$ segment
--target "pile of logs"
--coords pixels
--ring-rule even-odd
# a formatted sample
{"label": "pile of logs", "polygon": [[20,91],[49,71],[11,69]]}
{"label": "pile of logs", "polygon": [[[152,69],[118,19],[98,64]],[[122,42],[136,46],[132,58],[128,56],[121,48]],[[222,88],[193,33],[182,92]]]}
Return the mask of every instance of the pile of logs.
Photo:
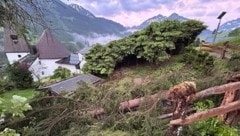
{"label": "pile of logs", "polygon": [[[132,111],[130,110],[140,106],[142,102],[146,102],[153,103],[163,99],[164,98],[169,100],[174,104],[173,112],[159,116],[159,119],[172,118],[169,124],[169,131],[168,135],[172,136],[173,135],[175,136],[177,132],[181,126],[190,124],[197,121],[208,119],[208,118],[217,116],[225,123],[229,125],[233,125],[240,121],[240,75],[237,75],[230,78],[227,82],[227,84],[222,85],[213,87],[203,90],[199,92],[196,92],[196,86],[194,82],[184,82],[173,87],[166,91],[163,91],[159,93],[123,102],[120,103],[119,108],[119,112],[128,111]],[[214,95],[218,95],[221,94],[225,94],[224,98],[220,106],[210,109],[204,111],[196,112],[189,108],[189,104],[199,99],[210,96]],[[94,116],[98,116],[104,114],[105,112],[103,108],[95,109],[86,112]],[[192,113],[191,116],[187,114]]]}
{"label": "pile of logs", "polygon": [[[199,92],[195,94],[192,94],[195,96],[191,96],[192,98],[187,101],[188,102],[192,101],[209,96],[219,94],[224,94],[224,97],[220,106],[218,107],[199,112],[193,114],[186,117],[185,117],[183,113],[187,111],[186,108],[188,104],[188,103],[185,104],[185,111],[181,111],[181,109],[177,109],[177,108],[173,111],[172,118],[168,132],[168,136],[173,136],[178,135],[179,127],[190,124],[197,121],[208,119],[208,118],[218,116],[222,122],[223,122],[228,125],[234,125],[238,122],[240,121],[240,75],[235,75],[230,78],[227,82],[227,84],[210,88],[207,89]],[[175,113],[178,113],[178,117],[177,120],[174,116]],[[178,104],[179,106],[182,102],[178,100]],[[186,98],[183,98],[182,101],[186,101]],[[190,96],[185,95],[187,96],[185,97],[190,97]]]}

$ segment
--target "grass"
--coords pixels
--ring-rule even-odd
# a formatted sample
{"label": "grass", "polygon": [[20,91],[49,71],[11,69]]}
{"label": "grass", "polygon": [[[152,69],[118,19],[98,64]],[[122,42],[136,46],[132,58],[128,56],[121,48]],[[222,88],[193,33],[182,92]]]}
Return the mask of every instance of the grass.
{"label": "grass", "polygon": [[4,92],[6,93],[0,94],[0,97],[7,101],[10,101],[11,100],[13,95],[17,95],[20,96],[25,97],[29,100],[33,98],[38,95],[39,95],[40,92],[34,91],[33,89],[29,89],[21,90],[13,89],[15,90]]}
{"label": "grass", "polygon": [[[236,46],[240,46],[240,37],[238,36],[236,37],[234,37],[228,40],[229,41],[229,45]],[[217,43],[215,44],[218,45],[222,46],[225,41],[222,41]]]}

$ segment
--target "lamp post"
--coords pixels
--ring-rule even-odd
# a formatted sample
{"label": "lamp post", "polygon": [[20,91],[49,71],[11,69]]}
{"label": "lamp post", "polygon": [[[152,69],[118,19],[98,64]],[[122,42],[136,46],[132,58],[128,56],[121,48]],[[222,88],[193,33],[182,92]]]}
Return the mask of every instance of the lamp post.
{"label": "lamp post", "polygon": [[228,12],[223,11],[217,18],[218,20],[219,18],[219,22],[216,30],[215,33],[213,41],[213,45],[215,42],[216,38],[218,31],[218,30],[220,26],[222,17]]}

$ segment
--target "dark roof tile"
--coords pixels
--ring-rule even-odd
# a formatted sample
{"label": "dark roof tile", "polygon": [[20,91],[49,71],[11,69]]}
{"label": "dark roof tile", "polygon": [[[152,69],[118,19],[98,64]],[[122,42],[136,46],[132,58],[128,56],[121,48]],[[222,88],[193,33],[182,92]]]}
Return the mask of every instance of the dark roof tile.
{"label": "dark roof tile", "polygon": [[46,29],[41,36],[41,37],[38,43],[37,42],[37,46],[38,54],[40,59],[58,59],[62,58],[67,57],[70,55],[70,52],[53,36],[49,29]]}
{"label": "dark roof tile", "polygon": [[[24,37],[16,34],[16,32],[11,29],[7,28],[4,28],[4,52],[9,53],[24,52],[30,52],[29,46],[26,41]],[[17,36],[16,39],[17,37],[17,42],[14,42],[12,38],[11,39],[11,35],[13,36]]]}
{"label": "dark roof tile", "polygon": [[77,76],[76,76],[72,78],[64,80],[60,82],[44,87],[40,88],[41,89],[49,89],[54,92],[58,94],[62,93],[63,92],[70,92],[74,91],[80,87],[80,86],[79,82],[82,81],[89,84],[94,84],[94,85],[99,83],[103,80],[101,78],[91,75],[82,74]]}

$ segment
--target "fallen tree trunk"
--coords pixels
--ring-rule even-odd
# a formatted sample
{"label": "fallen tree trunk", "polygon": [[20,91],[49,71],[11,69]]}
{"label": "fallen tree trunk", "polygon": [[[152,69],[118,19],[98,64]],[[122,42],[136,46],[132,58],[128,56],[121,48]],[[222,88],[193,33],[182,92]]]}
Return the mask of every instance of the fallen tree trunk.
{"label": "fallen tree trunk", "polygon": [[[197,93],[196,94],[193,98],[193,100],[196,100],[204,97],[213,95],[218,94],[222,94],[224,93],[228,90],[236,90],[240,89],[240,82],[233,82],[235,83],[224,84],[224,85],[212,87],[204,90]],[[150,99],[148,100],[154,102],[161,98],[166,98],[169,94],[168,90],[164,90],[166,91],[162,91],[159,93],[154,94],[147,97],[143,97],[127,101],[123,102],[120,103],[119,107],[119,111],[123,111],[129,109],[135,108],[139,106],[144,99],[145,101],[148,99]],[[86,112],[88,113],[95,116],[97,115],[104,114],[105,112],[103,108],[97,108],[99,109],[94,109],[90,111]]]}
{"label": "fallen tree trunk", "polygon": [[[167,113],[169,114],[164,114],[159,116],[158,119],[164,119],[171,118],[173,115],[173,113]],[[191,110],[187,110],[186,113],[187,114],[192,113],[197,111],[193,109],[189,109]]]}
{"label": "fallen tree trunk", "polygon": [[237,102],[233,102],[223,106],[211,109],[204,111],[199,112],[191,115],[187,117],[184,119],[178,119],[170,121],[170,125],[185,125],[190,124],[194,122],[210,118],[211,117],[217,116],[218,115],[223,114],[236,110],[240,109],[240,101],[235,101]]}
{"label": "fallen tree trunk", "polygon": [[239,90],[240,88],[240,82],[233,82],[235,83],[230,83],[219,86],[212,87],[204,90],[197,93],[194,99],[196,99],[194,100],[202,98],[204,97],[218,94],[222,94],[229,90]]}
{"label": "fallen tree trunk", "polygon": [[[145,97],[143,97],[127,101],[121,102],[119,107],[119,111],[121,112],[123,111],[132,109],[137,107],[140,106],[140,105],[143,101],[152,102],[150,103],[155,102],[158,100],[159,97],[160,99],[161,95],[162,94],[159,93]],[[102,114],[106,113],[105,112],[103,108],[97,108],[99,109],[95,109],[91,111],[86,112],[91,115],[96,116]]]}

